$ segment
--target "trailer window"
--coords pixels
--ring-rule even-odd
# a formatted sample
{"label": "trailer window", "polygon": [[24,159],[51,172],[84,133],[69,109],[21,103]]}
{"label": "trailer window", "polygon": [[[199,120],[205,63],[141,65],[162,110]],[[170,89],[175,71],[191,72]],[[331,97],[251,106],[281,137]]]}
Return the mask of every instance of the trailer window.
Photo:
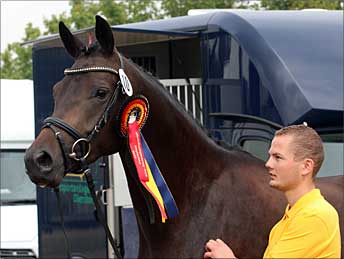
{"label": "trailer window", "polygon": [[344,143],[343,142],[344,138],[344,134],[328,134],[326,135],[321,135],[321,136],[323,140],[324,148],[324,152],[325,158],[321,168],[317,175],[317,177],[321,177],[339,175],[343,175],[344,171],[343,170]]}
{"label": "trailer window", "polygon": [[268,157],[268,151],[270,146],[270,142],[265,141],[261,140],[255,140],[251,139],[253,140],[246,140],[243,142],[243,146],[242,146],[244,150],[250,153],[254,156],[264,161],[264,162],[267,161]]}
{"label": "trailer window", "polygon": [[[344,137],[343,134],[331,134],[329,135],[322,135],[324,150],[325,159],[319,172],[318,171],[317,177],[323,177],[330,176],[343,175],[344,171],[343,172],[344,165],[343,161],[344,153],[344,145],[343,141]],[[256,157],[266,162],[268,158],[268,152],[270,145],[270,143],[266,141],[253,139],[243,141],[242,148]]]}
{"label": "trailer window", "polygon": [[13,202],[17,203],[35,201],[36,199],[36,189],[34,184],[30,180],[25,171],[24,159],[25,151],[23,150],[18,151],[6,150],[7,151],[1,150],[0,157],[0,172],[1,178],[0,187],[0,192],[1,202]]}

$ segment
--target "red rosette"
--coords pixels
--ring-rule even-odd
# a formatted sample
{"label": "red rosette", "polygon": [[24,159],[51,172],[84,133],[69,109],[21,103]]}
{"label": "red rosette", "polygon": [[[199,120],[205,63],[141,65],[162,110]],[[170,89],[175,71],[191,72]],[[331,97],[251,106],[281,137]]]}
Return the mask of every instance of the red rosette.
{"label": "red rosette", "polygon": [[119,113],[119,131],[121,136],[126,137],[128,134],[128,125],[129,117],[133,114],[136,118],[137,123],[140,129],[143,127],[148,117],[149,110],[149,106],[148,101],[144,96],[134,96],[125,101],[125,102],[122,106]]}

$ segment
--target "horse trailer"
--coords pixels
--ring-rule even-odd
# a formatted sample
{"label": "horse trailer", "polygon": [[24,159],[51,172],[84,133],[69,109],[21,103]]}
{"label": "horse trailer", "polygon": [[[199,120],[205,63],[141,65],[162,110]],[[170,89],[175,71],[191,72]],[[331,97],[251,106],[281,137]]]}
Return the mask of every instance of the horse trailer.
{"label": "horse trailer", "polygon": [[[209,136],[222,145],[237,146],[264,160],[275,131],[283,126],[305,122],[318,131],[324,142],[326,159],[318,177],[343,174],[343,13],[339,11],[247,11],[217,12],[152,21],[112,26],[117,48],[125,56],[153,75],[182,103],[193,118],[208,132]],[[113,258],[114,254],[99,223],[94,217],[92,204],[84,178],[71,174],[63,180],[60,188],[62,193],[66,228],[73,252],[85,257]],[[138,240],[134,214],[120,159],[117,155],[102,158],[93,164],[96,182],[107,216],[108,224],[118,239],[125,258],[136,257]],[[35,104],[35,133],[39,133],[44,119],[53,112],[52,89],[55,83],[62,79],[64,68],[72,66],[73,60],[65,51],[58,35],[42,37],[27,43],[33,46],[33,73]],[[37,188],[39,235],[39,255],[45,258],[60,258],[65,256],[65,246],[53,191]],[[87,42],[89,34],[94,34],[94,27],[74,32],[82,41]]]}

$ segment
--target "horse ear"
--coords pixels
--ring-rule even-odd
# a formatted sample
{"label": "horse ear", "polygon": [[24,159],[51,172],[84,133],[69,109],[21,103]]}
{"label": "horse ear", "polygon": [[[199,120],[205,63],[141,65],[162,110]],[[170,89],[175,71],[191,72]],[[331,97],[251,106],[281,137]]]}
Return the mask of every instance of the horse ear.
{"label": "horse ear", "polygon": [[62,21],[59,24],[59,30],[60,38],[61,38],[64,45],[64,46],[68,52],[73,58],[77,58],[81,53],[81,51],[85,46],[79,39],[72,34]]}
{"label": "horse ear", "polygon": [[114,39],[111,28],[107,21],[100,16],[96,14],[96,24],[95,31],[96,37],[98,41],[102,48],[103,49],[105,50],[107,54],[112,54],[114,51]]}

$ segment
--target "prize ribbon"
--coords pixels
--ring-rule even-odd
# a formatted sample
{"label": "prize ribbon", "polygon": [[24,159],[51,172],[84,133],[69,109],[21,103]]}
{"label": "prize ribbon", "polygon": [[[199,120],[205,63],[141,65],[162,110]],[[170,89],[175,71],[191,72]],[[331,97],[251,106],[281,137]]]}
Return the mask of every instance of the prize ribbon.
{"label": "prize ribbon", "polygon": [[160,171],[148,146],[143,136],[140,131],[140,128],[135,118],[133,121],[129,119],[128,126],[128,134],[130,151],[138,174],[139,179],[141,183],[154,198],[159,208],[163,223],[168,217],[171,218],[177,216],[179,212],[173,197]]}

